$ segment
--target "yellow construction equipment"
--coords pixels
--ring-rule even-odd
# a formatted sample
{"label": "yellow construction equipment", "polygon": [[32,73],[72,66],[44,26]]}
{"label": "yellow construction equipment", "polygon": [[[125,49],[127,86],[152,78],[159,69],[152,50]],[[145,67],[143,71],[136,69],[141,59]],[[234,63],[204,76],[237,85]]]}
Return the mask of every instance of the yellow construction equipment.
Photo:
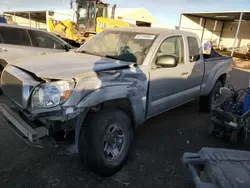
{"label": "yellow construction equipment", "polygon": [[[75,0],[76,8],[75,12],[77,21],[76,23],[70,20],[57,21],[52,18],[54,12],[50,12],[51,16],[48,20],[48,23],[50,31],[56,34],[62,38],[67,40],[70,44],[77,43],[75,45],[84,43],[87,40],[96,34],[102,31],[107,28],[122,27],[129,27],[133,26],[133,25],[123,21],[119,19],[114,19],[116,5],[113,5],[111,18],[108,18],[108,10],[109,4],[102,2],[99,0]],[[71,1],[71,8],[73,8],[72,4],[75,2]]]}

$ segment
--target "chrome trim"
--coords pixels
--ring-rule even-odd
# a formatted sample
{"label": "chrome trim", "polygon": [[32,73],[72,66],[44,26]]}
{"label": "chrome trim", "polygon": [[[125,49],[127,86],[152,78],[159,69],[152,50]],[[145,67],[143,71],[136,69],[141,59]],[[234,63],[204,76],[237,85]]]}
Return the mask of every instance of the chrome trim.
{"label": "chrome trim", "polygon": [[[3,75],[1,78],[1,83],[3,86],[5,82],[4,77],[4,72],[7,72],[12,75],[18,79],[22,82],[22,104],[18,104],[15,100],[11,98],[11,100],[17,104],[19,106],[24,109],[28,107],[29,98],[33,90],[36,86],[40,84],[41,83],[37,81],[31,76],[26,72],[14,66],[7,66],[4,70],[2,74]],[[4,89],[4,85],[3,87],[3,91],[5,94]]]}

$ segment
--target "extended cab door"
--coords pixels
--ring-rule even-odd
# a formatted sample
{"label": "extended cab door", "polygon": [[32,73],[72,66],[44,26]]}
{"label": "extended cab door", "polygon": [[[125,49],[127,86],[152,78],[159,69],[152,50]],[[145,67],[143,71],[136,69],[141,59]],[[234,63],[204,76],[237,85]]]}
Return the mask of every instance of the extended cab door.
{"label": "extended cab door", "polygon": [[205,70],[205,66],[204,61],[202,54],[202,50],[199,40],[196,36],[192,36],[188,35],[187,38],[188,48],[188,52],[189,56],[188,61],[191,66],[193,66],[192,73],[189,77],[190,81],[191,82],[196,86],[201,86]]}
{"label": "extended cab door", "polygon": [[[189,57],[189,53],[187,41],[187,36],[179,36],[173,36],[165,38],[160,45],[160,46],[155,55],[155,60],[151,63],[153,63],[150,74],[149,92],[148,107],[148,113],[147,117],[150,117],[179,105],[180,105],[193,99],[197,96],[200,90],[200,83],[202,78],[195,76],[199,74],[193,69],[197,66],[195,61],[190,62]],[[178,64],[176,67],[168,68],[157,66],[157,58],[163,55],[173,55],[177,57]],[[198,47],[198,52],[200,51]]]}

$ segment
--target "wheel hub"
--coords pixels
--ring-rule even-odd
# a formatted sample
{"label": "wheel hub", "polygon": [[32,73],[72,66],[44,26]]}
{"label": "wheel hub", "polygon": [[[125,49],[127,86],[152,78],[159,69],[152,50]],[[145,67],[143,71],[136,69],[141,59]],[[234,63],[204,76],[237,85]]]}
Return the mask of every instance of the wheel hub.
{"label": "wheel hub", "polygon": [[109,160],[114,160],[120,156],[124,147],[125,143],[125,137],[122,128],[114,124],[114,125],[109,126],[109,127],[104,138],[104,156]]}

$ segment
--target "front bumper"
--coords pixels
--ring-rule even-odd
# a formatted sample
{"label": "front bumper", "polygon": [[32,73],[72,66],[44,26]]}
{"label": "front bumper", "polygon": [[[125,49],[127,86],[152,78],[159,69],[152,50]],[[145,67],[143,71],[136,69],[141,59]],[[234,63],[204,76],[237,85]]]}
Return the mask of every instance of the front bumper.
{"label": "front bumper", "polygon": [[30,141],[30,142],[35,143],[39,141],[39,139],[44,137],[49,136],[49,131],[46,127],[42,126],[33,128],[31,125],[30,125],[20,116],[13,110],[4,104],[0,104],[0,111],[3,116],[3,117],[6,121],[7,119],[8,125],[10,125],[12,129],[22,137],[24,137]]}

